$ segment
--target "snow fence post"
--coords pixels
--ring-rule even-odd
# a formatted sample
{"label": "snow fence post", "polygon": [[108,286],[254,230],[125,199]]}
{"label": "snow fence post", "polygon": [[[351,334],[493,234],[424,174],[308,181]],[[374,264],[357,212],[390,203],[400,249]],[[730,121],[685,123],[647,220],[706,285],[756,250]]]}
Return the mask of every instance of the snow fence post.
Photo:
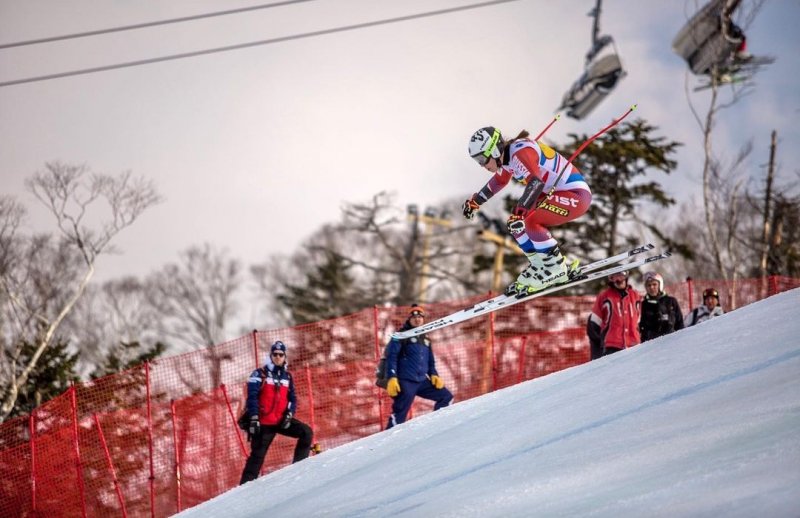
{"label": "snow fence post", "polygon": [[[373,326],[374,348],[374,361],[376,366],[380,359],[380,346],[378,332],[378,308],[376,304],[373,308]],[[378,419],[379,417],[378,429],[379,431],[383,430],[383,423],[385,422],[382,403],[382,396],[380,387],[376,387],[377,393]]]}
{"label": "snow fence post", "polygon": [[522,338],[522,342],[520,348],[518,364],[517,384],[521,383],[524,379],[523,380],[525,369],[525,358],[526,346],[528,335],[524,335]]}
{"label": "snow fence post", "polygon": [[110,454],[98,416],[95,412],[93,415],[96,427],[97,427],[98,433],[104,452],[107,462],[108,467],[111,473],[116,493],[121,506],[122,514],[123,518],[127,518],[127,513],[125,503],[117,476],[113,464]]}
{"label": "snow fence post", "polygon": [[258,369],[260,365],[259,363],[258,350],[258,343],[257,330],[254,329],[252,332],[252,337],[253,347],[255,362],[255,369]]}
{"label": "snow fence post", "polygon": [[247,459],[248,455],[242,437],[241,431],[238,426],[237,418],[233,412],[229,397],[226,388],[225,384],[221,384],[220,387],[223,393],[230,418],[237,436],[243,456]]}
{"label": "snow fence post", "polygon": [[172,429],[174,456],[176,487],[176,507],[178,513],[182,510],[181,495],[182,491],[181,482],[181,471],[179,449],[177,434],[176,409],[175,399],[170,399],[170,411],[173,430]]}
{"label": "snow fence post", "polygon": [[310,368],[307,363],[305,366],[306,381],[308,388],[309,399],[310,415],[310,424],[313,432],[316,428],[315,423],[315,419],[314,400],[313,393],[312,378]]}
{"label": "snow fence post", "polygon": [[73,445],[76,458],[76,469],[78,481],[78,485],[81,501],[82,517],[87,517],[86,508],[85,494],[82,473],[82,467],[79,443],[78,427],[77,406],[77,401],[75,384],[73,381],[70,388],[71,394],[70,400],[73,420]]}
{"label": "snow fence post", "polygon": [[148,438],[149,462],[149,477],[150,499],[150,513],[152,518],[155,518],[154,501],[155,496],[154,479],[153,439],[152,420],[151,395],[150,370],[150,362],[145,362],[144,364],[146,379],[146,392],[147,414]]}
{"label": "snow fence post", "polygon": [[36,457],[35,450],[36,452],[35,443],[35,415],[37,410],[33,409],[29,418],[29,426],[31,457],[31,502],[32,512],[36,514]]}

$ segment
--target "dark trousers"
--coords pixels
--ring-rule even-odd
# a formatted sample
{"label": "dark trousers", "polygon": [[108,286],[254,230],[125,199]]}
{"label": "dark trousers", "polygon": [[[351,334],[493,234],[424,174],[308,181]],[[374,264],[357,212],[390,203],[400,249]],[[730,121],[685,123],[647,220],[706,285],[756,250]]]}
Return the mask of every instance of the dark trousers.
{"label": "dark trousers", "polygon": [[240,481],[240,485],[255,479],[258,477],[268,450],[276,434],[282,435],[298,439],[294,453],[293,464],[309,456],[313,437],[313,432],[308,425],[296,419],[292,419],[290,426],[286,429],[275,426],[262,426],[260,432],[251,438],[251,452],[246,462]]}
{"label": "dark trousers", "polygon": [[393,399],[392,412],[387,425],[387,429],[404,422],[416,396],[435,402],[434,411],[449,405],[453,398],[452,393],[446,388],[436,389],[428,379],[418,382],[401,379],[399,381],[401,392]]}

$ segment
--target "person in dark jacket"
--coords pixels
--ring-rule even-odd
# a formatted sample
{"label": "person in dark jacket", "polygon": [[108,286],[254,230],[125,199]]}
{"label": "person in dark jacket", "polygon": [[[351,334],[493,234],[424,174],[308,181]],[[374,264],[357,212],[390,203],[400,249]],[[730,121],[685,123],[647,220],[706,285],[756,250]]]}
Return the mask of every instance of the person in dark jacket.
{"label": "person in dark jacket", "polygon": [[[435,366],[435,359],[430,341],[424,334],[418,336],[400,340],[392,338],[387,348],[387,375],[389,379],[386,389],[389,396],[393,398],[392,413],[389,418],[387,429],[404,422],[416,396],[435,401],[434,411],[447,406],[452,402],[453,396],[449,390],[444,387],[444,382],[439,376]],[[411,329],[424,324],[424,309],[416,304],[411,307],[410,315],[401,330]]]}
{"label": "person in dark jacket", "polygon": [[313,436],[313,432],[309,426],[295,418],[296,408],[295,388],[292,376],[287,369],[286,345],[282,341],[277,341],[271,346],[270,355],[264,367],[254,370],[248,381],[247,411],[250,419],[248,437],[251,444],[251,453],[247,460],[241,477],[240,485],[257,478],[270,445],[276,434],[282,435],[298,439],[294,453],[293,463],[309,457]]}
{"label": "person in dark jacket", "polygon": [[684,328],[684,322],[682,313],[677,300],[664,292],[664,285],[663,278],[659,273],[653,271],[645,273],[644,280],[646,294],[642,302],[641,318],[638,324],[642,342],[662,336]]}
{"label": "person in dark jacket", "polygon": [[599,358],[639,344],[641,340],[638,328],[641,309],[641,295],[628,283],[628,272],[621,272],[608,277],[608,288],[599,294],[595,300],[592,311],[587,322],[587,333],[590,343],[591,360]]}

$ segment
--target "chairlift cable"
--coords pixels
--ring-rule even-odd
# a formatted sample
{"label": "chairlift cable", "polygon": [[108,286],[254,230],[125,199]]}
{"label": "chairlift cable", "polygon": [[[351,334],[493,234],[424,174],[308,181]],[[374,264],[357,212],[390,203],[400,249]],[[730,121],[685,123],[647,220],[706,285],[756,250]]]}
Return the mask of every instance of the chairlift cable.
{"label": "chairlift cable", "polygon": [[266,45],[288,41],[368,28],[453,13],[519,1],[521,0],[489,0],[455,7],[396,17],[313,31],[251,42],[158,57],[57,73],[0,82],[0,88],[15,85],[29,83],[119,69],[175,60]]}

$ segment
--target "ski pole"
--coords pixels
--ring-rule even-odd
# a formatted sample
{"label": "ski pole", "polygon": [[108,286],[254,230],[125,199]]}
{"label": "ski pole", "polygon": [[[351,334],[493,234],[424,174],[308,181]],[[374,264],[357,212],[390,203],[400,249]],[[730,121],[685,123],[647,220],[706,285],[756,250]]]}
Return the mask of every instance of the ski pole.
{"label": "ski pole", "polygon": [[560,119],[560,114],[557,114],[549,124],[532,140],[537,141],[549,130],[552,125]]}
{"label": "ski pole", "polygon": [[[632,112],[636,109],[637,105],[634,104],[621,116],[610,123],[584,142],[576,150],[568,159],[564,165],[551,188],[543,200],[536,208],[540,208],[545,205],[547,201],[555,191],[558,184],[563,176],[564,172],[574,159],[592,142],[597,138],[618,124]],[[545,131],[550,127],[549,124]]]}

